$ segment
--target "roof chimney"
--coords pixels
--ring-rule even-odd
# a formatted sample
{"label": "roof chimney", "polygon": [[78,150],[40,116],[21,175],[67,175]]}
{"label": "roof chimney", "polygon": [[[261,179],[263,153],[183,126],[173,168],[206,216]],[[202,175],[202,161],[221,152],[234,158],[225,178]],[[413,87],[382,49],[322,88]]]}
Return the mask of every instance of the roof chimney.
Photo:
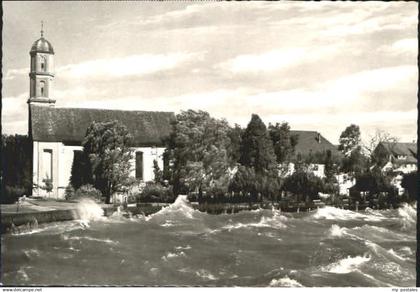
{"label": "roof chimney", "polygon": [[317,133],[317,135],[316,140],[319,142],[317,143],[321,143],[321,137],[320,133]]}

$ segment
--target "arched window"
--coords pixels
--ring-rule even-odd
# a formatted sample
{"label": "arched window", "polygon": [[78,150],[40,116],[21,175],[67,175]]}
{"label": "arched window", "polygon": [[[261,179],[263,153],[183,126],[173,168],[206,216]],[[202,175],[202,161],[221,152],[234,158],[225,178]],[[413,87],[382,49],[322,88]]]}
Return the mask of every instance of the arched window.
{"label": "arched window", "polygon": [[46,70],[46,57],[44,56],[40,56],[40,64],[41,72],[45,72]]}
{"label": "arched window", "polygon": [[40,94],[41,96],[45,96],[45,81],[40,81]]}

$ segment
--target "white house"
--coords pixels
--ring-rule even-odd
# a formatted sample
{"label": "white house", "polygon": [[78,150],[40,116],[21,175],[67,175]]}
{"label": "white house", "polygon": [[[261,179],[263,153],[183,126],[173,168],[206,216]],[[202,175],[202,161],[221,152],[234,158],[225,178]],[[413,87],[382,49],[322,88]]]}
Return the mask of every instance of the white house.
{"label": "white house", "polygon": [[417,143],[402,143],[398,142],[394,143],[388,142],[382,142],[375,148],[375,152],[381,150],[387,153],[388,159],[387,163],[383,166],[382,171],[392,171],[396,173],[409,173],[417,170]]}
{"label": "white house", "polygon": [[[29,116],[29,136],[33,142],[33,182],[36,187],[32,190],[34,196],[51,196],[55,198],[63,198],[65,189],[69,182],[73,160],[78,151],[82,151],[81,143],[88,127],[93,122],[101,122],[118,120],[126,126],[133,138],[132,148],[134,155],[132,161],[132,176],[144,181],[148,181],[154,179],[153,166],[153,160],[157,161],[160,168],[164,168],[163,158],[164,146],[163,140],[170,135],[171,122],[175,117],[173,112],[128,111],[96,109],[66,108],[55,107],[55,100],[51,98],[52,94],[52,85],[54,78],[54,51],[52,45],[43,37],[43,33],[41,30],[41,38],[34,42],[30,52],[30,96],[28,100]],[[49,194],[41,188],[46,178],[52,179],[53,191]]]}

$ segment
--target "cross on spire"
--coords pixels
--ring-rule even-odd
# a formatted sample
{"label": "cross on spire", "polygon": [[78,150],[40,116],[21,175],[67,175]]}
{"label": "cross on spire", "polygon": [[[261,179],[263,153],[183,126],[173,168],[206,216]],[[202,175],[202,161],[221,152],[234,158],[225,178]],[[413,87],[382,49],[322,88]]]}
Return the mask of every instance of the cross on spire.
{"label": "cross on spire", "polygon": [[44,24],[42,20],[41,22],[41,37],[43,37],[44,32],[43,28],[43,24]]}

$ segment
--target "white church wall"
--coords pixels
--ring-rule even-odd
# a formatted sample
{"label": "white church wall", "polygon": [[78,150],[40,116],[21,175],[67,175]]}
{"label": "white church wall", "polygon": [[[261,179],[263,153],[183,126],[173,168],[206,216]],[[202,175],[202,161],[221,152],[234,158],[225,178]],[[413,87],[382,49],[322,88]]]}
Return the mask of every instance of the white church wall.
{"label": "white church wall", "polygon": [[[33,181],[37,188],[34,188],[34,195],[42,196],[45,197],[58,198],[58,189],[59,167],[59,161],[58,157],[59,149],[59,143],[53,142],[34,142],[33,155],[34,159],[33,163],[34,181]],[[48,175],[52,182],[53,190],[49,193],[44,189],[45,183],[43,180],[47,178]]]}
{"label": "white church wall", "polygon": [[135,152],[139,151],[143,153],[143,181],[150,181],[154,179],[153,165],[153,161],[156,160],[160,169],[163,170],[163,155],[165,148],[163,147],[132,147],[133,154],[133,158],[131,160],[131,171],[130,175],[135,178],[136,174],[136,157]]}
{"label": "white church wall", "polygon": [[80,146],[68,146],[60,143],[59,150],[60,148],[59,155],[59,160],[60,170],[58,184],[59,184],[58,191],[58,195],[61,199],[65,197],[65,189],[69,184],[70,182],[71,170],[74,158],[74,151],[82,151],[84,147]]}

